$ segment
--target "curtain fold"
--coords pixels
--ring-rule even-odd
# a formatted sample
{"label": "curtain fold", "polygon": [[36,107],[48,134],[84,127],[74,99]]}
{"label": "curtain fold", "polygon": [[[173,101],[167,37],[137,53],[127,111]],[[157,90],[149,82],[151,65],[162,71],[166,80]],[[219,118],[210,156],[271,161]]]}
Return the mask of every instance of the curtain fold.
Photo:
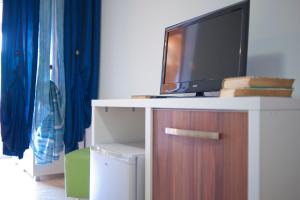
{"label": "curtain fold", "polygon": [[24,152],[29,146],[31,131],[33,106],[34,100],[36,75],[37,61],[38,38],[39,18],[39,0],[4,0],[3,3],[2,40],[2,48],[1,73],[2,77],[1,82],[1,132],[3,144],[3,153],[6,155],[22,157]]}
{"label": "curtain fold", "polygon": [[[59,159],[59,153],[63,151],[63,147],[65,100],[64,68],[62,52],[63,50],[62,25],[63,19],[63,0],[41,0],[40,5],[40,22],[39,45],[39,50],[36,89],[32,133],[32,139],[31,146],[34,153],[36,164],[46,164]],[[52,73],[50,73],[50,64],[52,64]],[[52,80],[50,82],[50,76]]]}
{"label": "curtain fold", "polygon": [[78,148],[78,142],[83,140],[85,132],[85,129],[89,127],[91,122],[91,99],[97,98],[98,92],[99,63],[100,49],[100,24],[101,0],[65,0],[64,17],[64,51],[65,73],[66,95],[65,137],[64,135],[65,151],[67,153]]}
{"label": "curtain fold", "polygon": [[65,81],[64,58],[64,45],[63,32],[64,10],[64,0],[53,0],[52,11],[53,18],[52,21],[52,42],[53,46],[52,53],[52,71],[50,79],[56,87],[57,91],[54,95],[52,99],[53,104],[54,108],[54,123],[55,141],[53,157],[59,159],[59,153],[63,151],[64,145],[65,118]]}

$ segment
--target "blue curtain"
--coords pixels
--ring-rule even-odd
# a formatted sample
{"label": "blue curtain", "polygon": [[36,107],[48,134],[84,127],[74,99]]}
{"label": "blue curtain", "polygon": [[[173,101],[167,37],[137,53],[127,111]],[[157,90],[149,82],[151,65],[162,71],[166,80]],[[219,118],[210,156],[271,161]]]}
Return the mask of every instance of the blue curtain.
{"label": "blue curtain", "polygon": [[2,45],[2,52],[1,71],[2,75],[1,86],[1,130],[3,145],[3,154],[8,155],[17,156],[22,159],[24,151],[29,147],[31,129],[33,108],[35,89],[35,84],[37,61],[38,37],[39,15],[39,0],[3,0]]}
{"label": "blue curtain", "polygon": [[83,140],[86,128],[90,126],[91,120],[91,99],[97,99],[99,68],[99,58],[100,54],[99,50],[100,42],[100,20],[101,4],[100,0],[65,0],[64,17],[64,53],[65,69],[66,103],[65,130],[64,140],[65,146],[65,152],[67,153],[78,148],[78,142]]}

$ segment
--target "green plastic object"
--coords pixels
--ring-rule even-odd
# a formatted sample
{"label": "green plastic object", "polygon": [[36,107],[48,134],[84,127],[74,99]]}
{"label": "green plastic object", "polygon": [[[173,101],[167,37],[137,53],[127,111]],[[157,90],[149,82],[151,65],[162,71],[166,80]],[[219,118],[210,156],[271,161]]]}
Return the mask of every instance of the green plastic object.
{"label": "green plastic object", "polygon": [[90,148],[85,148],[83,149],[75,150],[75,151],[68,153],[65,157],[65,189],[67,197],[80,198],[81,198],[89,199],[89,187],[90,165]]}

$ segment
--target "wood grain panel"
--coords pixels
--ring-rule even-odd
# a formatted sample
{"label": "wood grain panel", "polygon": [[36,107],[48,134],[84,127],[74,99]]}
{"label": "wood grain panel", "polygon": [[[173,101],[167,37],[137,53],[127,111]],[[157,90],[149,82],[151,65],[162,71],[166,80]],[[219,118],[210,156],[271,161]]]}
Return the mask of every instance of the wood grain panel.
{"label": "wood grain panel", "polygon": [[[246,112],[219,112],[176,110],[172,110],[156,109],[153,114],[153,196],[153,200],[247,200],[247,129],[247,121],[248,116]],[[217,141],[196,138],[168,135],[164,133],[165,127],[194,130],[221,132],[221,139]]]}

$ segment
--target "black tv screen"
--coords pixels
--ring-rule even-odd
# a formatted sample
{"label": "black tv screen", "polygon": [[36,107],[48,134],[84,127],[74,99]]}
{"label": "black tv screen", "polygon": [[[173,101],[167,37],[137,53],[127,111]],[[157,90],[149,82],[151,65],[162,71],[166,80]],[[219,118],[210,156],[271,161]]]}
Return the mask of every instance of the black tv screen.
{"label": "black tv screen", "polygon": [[248,37],[249,5],[248,0],[240,3],[221,9],[209,14],[192,19],[170,27],[166,28],[165,33],[164,55],[163,62],[161,94],[176,93],[200,93],[208,91],[218,91],[221,87],[222,80],[227,77],[242,76],[246,74],[247,48]]}

